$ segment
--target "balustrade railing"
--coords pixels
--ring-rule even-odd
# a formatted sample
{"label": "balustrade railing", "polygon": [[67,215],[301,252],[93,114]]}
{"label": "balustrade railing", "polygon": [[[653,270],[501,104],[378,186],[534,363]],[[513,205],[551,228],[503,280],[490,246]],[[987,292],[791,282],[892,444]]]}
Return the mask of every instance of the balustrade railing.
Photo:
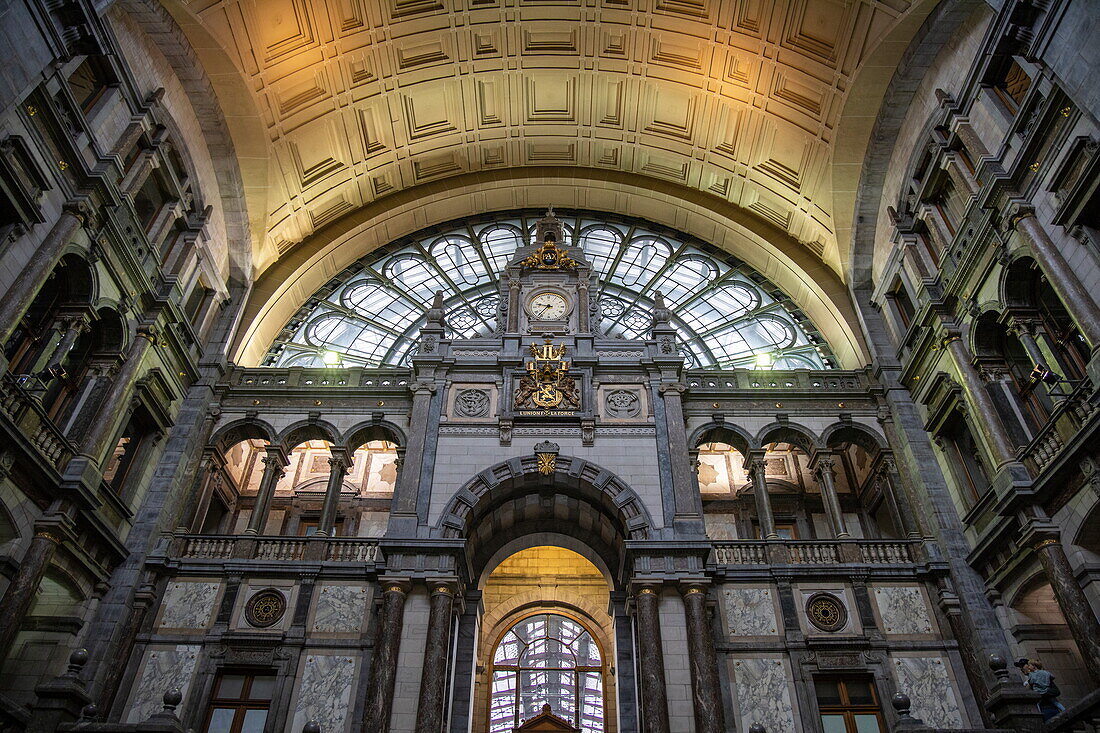
{"label": "balustrade railing", "polygon": [[1056,406],[1047,422],[1030,443],[1019,451],[1018,457],[1036,477],[1061,454],[1069,440],[1096,415],[1099,408],[1093,401],[1095,386],[1086,379],[1065,399]]}
{"label": "balustrade railing", "polygon": [[714,543],[714,561],[719,565],[763,565],[776,564],[807,565],[861,564],[915,564],[919,559],[916,551],[919,541],[901,540],[830,540],[812,541],[790,540],[745,540]]}
{"label": "balustrade railing", "polygon": [[377,540],[348,537],[281,537],[238,535],[184,535],[176,537],[175,557],[182,559],[208,560],[249,559],[268,561],[318,561],[352,563],[373,563],[381,559]]}
{"label": "balustrade railing", "polygon": [[688,372],[685,381],[690,389],[706,392],[710,390],[760,390],[777,389],[820,392],[844,392],[865,390],[871,384],[867,372],[862,370],[769,370],[736,369],[732,370],[692,370]]}
{"label": "balustrade railing", "polygon": [[0,382],[0,411],[17,426],[48,464],[60,470],[76,451],[65,436],[54,424],[40,404],[18,384],[17,380],[10,374],[5,374]]}

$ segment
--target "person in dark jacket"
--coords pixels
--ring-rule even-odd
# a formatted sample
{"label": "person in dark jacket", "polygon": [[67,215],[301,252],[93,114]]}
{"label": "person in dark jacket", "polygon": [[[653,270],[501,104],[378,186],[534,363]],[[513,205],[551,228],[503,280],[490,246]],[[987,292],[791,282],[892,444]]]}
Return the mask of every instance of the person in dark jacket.
{"label": "person in dark jacket", "polygon": [[1040,695],[1038,707],[1045,721],[1049,720],[1065,710],[1064,705],[1058,701],[1060,691],[1055,681],[1054,675],[1044,669],[1041,661],[1037,659],[1020,659],[1014,665],[1019,667],[1026,677],[1024,684]]}

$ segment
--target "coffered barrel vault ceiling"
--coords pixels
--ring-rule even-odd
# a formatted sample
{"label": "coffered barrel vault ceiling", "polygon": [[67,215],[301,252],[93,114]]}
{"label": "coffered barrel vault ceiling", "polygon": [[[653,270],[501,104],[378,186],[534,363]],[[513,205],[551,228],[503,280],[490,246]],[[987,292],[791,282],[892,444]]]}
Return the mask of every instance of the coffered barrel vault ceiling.
{"label": "coffered barrel vault ceiling", "polygon": [[[865,98],[860,72],[872,68],[870,88],[883,88],[901,48],[879,48],[899,28],[918,25],[922,12],[901,0],[236,0],[191,0],[172,9],[203,57],[230,121],[252,115],[264,142],[234,133],[250,194],[257,264],[261,271],[328,224],[391,193],[465,173],[530,166],[587,167],[641,176],[664,190],[693,189],[744,210],[786,234],[842,275],[847,243],[843,242],[862,150],[882,93]],[[253,99],[232,98],[220,80],[235,73]],[[235,69],[220,68],[209,52],[210,40]],[[840,121],[853,117],[852,134]]]}

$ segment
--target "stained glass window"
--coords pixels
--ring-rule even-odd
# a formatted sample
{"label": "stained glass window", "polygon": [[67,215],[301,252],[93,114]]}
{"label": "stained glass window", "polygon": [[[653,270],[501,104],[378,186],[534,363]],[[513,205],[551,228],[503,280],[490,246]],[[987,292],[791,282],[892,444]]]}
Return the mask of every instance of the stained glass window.
{"label": "stained glass window", "polygon": [[[611,338],[644,339],[651,327],[654,294],[663,293],[682,343],[682,354],[690,368],[824,369],[836,366],[829,347],[806,317],[764,277],[729,254],[685,236],[639,221],[586,213],[558,213],[567,243],[581,248],[598,279],[598,333]],[[452,338],[492,337],[497,331],[500,274],[524,242],[531,242],[540,213],[527,212],[468,220],[432,229],[370,253],[324,286],[284,328],[264,359],[265,366],[378,366],[407,364],[435,292],[444,292],[446,317]]]}
{"label": "stained glass window", "polygon": [[578,623],[564,616],[553,614],[541,614],[521,620],[506,633],[496,648],[491,669],[491,696],[489,708],[489,733],[510,733],[523,722],[539,714],[548,703],[553,714],[568,721],[585,733],[604,733],[604,715],[602,663],[600,652],[591,634]]}

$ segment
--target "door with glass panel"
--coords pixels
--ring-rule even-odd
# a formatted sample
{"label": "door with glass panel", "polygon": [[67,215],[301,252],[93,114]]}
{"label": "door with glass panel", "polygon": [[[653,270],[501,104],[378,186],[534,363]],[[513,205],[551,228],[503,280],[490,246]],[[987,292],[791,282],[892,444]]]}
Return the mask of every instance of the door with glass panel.
{"label": "door with glass panel", "polygon": [[875,690],[873,679],[869,676],[835,678],[837,677],[815,678],[816,693],[823,733],[886,733]]}
{"label": "door with glass panel", "polygon": [[269,712],[275,683],[275,675],[268,671],[223,671],[215,680],[204,729],[205,733],[263,733]]}
{"label": "door with glass panel", "polygon": [[550,705],[551,712],[586,733],[604,733],[605,727],[604,688],[602,654],[592,635],[580,623],[563,615],[543,613],[524,618],[515,624],[504,634],[496,647],[490,672],[491,686],[488,729],[490,733],[510,733],[524,721],[541,714],[544,705]]}

